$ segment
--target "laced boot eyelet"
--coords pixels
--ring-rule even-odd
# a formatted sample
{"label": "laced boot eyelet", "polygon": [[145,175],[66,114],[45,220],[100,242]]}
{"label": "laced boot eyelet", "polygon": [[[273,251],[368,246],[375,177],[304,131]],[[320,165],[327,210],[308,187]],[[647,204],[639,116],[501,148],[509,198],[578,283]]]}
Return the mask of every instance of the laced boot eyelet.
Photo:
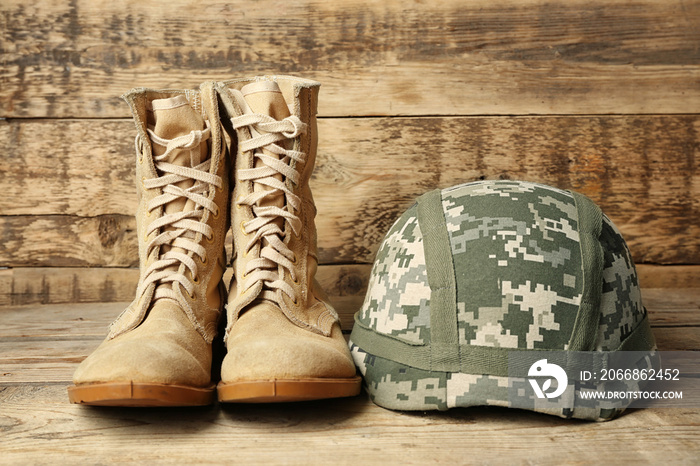
{"label": "laced boot eyelet", "polygon": [[297,278],[292,278],[292,281],[295,285],[299,285],[300,284],[300,280]]}
{"label": "laced boot eyelet", "polygon": [[217,220],[219,218],[221,211],[222,210],[218,208],[216,212],[217,213],[212,213],[211,217],[213,218],[211,219]]}
{"label": "laced boot eyelet", "polygon": [[200,258],[200,261],[202,265],[206,265],[208,263],[208,259],[206,255],[202,258]]}
{"label": "laced boot eyelet", "polygon": [[297,256],[296,255],[295,253],[293,256],[293,259],[291,261],[292,264],[296,265],[298,260]]}
{"label": "laced boot eyelet", "polygon": [[198,276],[192,279],[192,282],[195,284],[199,284],[200,281]]}
{"label": "laced boot eyelet", "polygon": [[241,232],[246,236],[248,236],[248,234],[245,230],[245,228],[244,223],[246,222],[241,222],[240,225]]}

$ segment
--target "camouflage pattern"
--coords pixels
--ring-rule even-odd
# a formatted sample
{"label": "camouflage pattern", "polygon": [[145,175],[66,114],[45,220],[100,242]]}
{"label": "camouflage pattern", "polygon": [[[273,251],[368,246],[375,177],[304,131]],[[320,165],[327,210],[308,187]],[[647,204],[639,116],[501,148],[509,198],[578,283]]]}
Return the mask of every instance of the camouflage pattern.
{"label": "camouflage pattern", "polygon": [[423,243],[423,238],[418,222],[415,205],[410,208],[396,221],[387,234],[376,256],[370,279],[370,285],[359,318],[362,323],[378,332],[389,335],[408,342],[424,344],[429,342],[430,324],[430,297],[431,291],[426,279],[426,267]]}
{"label": "camouflage pattern", "polygon": [[[460,345],[527,350],[568,350],[583,294],[585,261],[582,257],[579,218],[575,197],[569,192],[536,183],[509,181],[485,181],[456,186],[441,191],[442,206],[453,259],[456,288],[456,313]],[[537,399],[526,378],[434,371],[412,367],[365,352],[351,341],[352,354],[373,400],[378,404],[391,409],[420,410],[483,405],[518,407],[560,416],[602,420],[617,416],[625,407],[601,405],[599,400],[573,405],[576,391],[599,389],[579,381],[570,381],[570,387],[557,399]],[[380,247],[373,267],[365,300],[356,317],[359,324],[377,333],[415,345],[430,345],[430,298],[421,221],[416,204],[405,212],[390,229]],[[596,347],[597,351],[614,351],[645,317],[635,270],[630,253],[619,232],[608,217],[603,216],[602,231],[598,239],[603,251],[603,287],[601,291],[600,318]],[[515,404],[508,397],[513,391],[524,394]]]}
{"label": "camouflage pattern", "polygon": [[582,295],[581,253],[576,204],[570,193],[543,185],[509,181],[495,181],[483,183],[473,183],[443,190],[442,194],[445,219],[450,238],[457,284],[458,320],[460,343],[495,347],[564,349],[569,341]]}
{"label": "camouflage pattern", "polygon": [[[365,386],[373,402],[388,409],[412,411],[438,410],[442,411],[457,407],[494,406],[523,409],[563,417],[602,421],[613,419],[625,410],[630,402],[622,400],[603,400],[584,399],[580,392],[637,391],[643,389],[647,382],[640,381],[614,381],[602,383],[584,382],[570,379],[567,388],[561,396],[554,398],[537,398],[527,378],[429,371],[414,368],[366,353],[351,341],[350,346],[353,357],[364,378]],[[652,352],[646,357],[641,359],[632,367],[638,369],[658,368],[658,360]]]}
{"label": "camouflage pattern", "polygon": [[[541,185],[508,181],[495,181],[486,183],[473,183],[443,190],[443,206],[454,259],[457,289],[458,324],[461,344],[514,348],[534,348],[565,349],[573,327],[581,297],[581,261],[576,206],[571,193]],[[430,289],[427,282],[423,240],[414,205],[395,222],[378,251],[370,279],[370,284],[358,321],[381,333],[414,343],[428,344],[430,340]]]}
{"label": "camouflage pattern", "polygon": [[633,331],[646,315],[646,311],[643,306],[635,267],[629,250],[622,236],[609,218],[604,215],[603,224],[600,240],[603,247],[604,255],[603,288],[601,298],[601,314],[597,346],[597,350],[610,351],[615,350],[626,337]]}

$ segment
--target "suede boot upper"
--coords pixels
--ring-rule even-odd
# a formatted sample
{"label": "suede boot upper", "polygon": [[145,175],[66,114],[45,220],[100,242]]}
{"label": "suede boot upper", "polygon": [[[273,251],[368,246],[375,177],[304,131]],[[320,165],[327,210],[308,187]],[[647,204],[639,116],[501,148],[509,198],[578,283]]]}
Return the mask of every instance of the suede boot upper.
{"label": "suede boot upper", "polygon": [[236,182],[232,193],[231,216],[234,244],[234,278],[229,289],[227,340],[228,352],[222,367],[222,381],[290,377],[353,377],[355,370],[339,326],[337,314],[315,281],[317,265],[316,232],[314,220],[316,212],[308,182],[315,162],[317,139],[316,112],[319,83],[296,78],[275,76],[255,78],[218,83],[218,89],[237,142],[235,166]]}
{"label": "suede boot upper", "polygon": [[163,91],[136,89],[124,96],[132,111],[137,129],[136,145],[137,159],[136,172],[138,207],[136,215],[139,244],[140,279],[134,300],[111,326],[109,335],[103,344],[80,365],[74,376],[74,383],[127,382],[155,383],[202,387],[211,385],[211,343],[215,336],[224,299],[221,281],[225,265],[223,246],[227,228],[228,194],[228,169],[221,134],[216,96],[212,85],[204,85],[200,91]]}

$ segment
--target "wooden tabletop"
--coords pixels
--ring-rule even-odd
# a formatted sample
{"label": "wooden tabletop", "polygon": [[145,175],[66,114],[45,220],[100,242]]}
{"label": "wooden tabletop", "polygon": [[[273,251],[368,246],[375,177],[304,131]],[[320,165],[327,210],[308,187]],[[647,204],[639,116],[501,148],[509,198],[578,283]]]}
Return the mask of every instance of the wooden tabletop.
{"label": "wooden tabletop", "polygon": [[[696,409],[664,408],[630,410],[616,420],[604,423],[584,422],[506,408],[466,408],[440,412],[397,413],[375,406],[364,393],[354,398],[290,404],[230,405],[180,409],[135,409],[86,407],[68,404],[66,389],[77,364],[101,342],[108,324],[119,312],[125,303],[86,304],[38,305],[0,308],[0,464],[93,463],[139,462],[180,464],[185,463],[392,464],[453,463],[655,463],[664,462],[694,464],[700,459],[700,411]],[[643,293],[660,350],[700,350],[700,289],[690,289],[645,289]]]}
{"label": "wooden tabletop", "polygon": [[299,464],[546,463],[699,463],[700,459],[700,412],[692,409],[648,409],[632,411],[609,423],[578,422],[519,410],[478,408],[412,414],[388,411],[372,404],[366,397],[287,405],[215,406],[199,409],[102,409],[69,405],[66,390],[77,364],[101,342],[108,324],[132,297],[139,277],[135,219],[133,122],[120,95],[134,87],[195,89],[202,81],[268,74],[290,74],[321,81],[318,155],[311,185],[318,210],[319,280],[337,307],[346,333],[364,297],[374,253],[392,222],[424,192],[474,180],[517,179],[543,183],[587,194],[616,223],[631,249],[660,350],[700,351],[700,47],[700,0],[644,0],[613,2],[605,0],[343,0],[258,0],[250,2],[171,0],[167,2],[89,0],[3,0],[0,4],[0,370],[0,464],[92,463],[286,463]]}

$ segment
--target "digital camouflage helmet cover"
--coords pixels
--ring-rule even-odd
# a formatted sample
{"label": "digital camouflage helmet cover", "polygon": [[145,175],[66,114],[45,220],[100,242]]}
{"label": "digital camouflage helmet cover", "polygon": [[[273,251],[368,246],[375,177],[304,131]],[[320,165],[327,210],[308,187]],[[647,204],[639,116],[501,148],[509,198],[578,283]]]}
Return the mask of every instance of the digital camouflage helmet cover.
{"label": "digital camouflage helmet cover", "polygon": [[[395,222],[380,245],[371,274],[365,301],[356,316],[349,346],[372,400],[382,407],[399,410],[426,410],[485,405],[518,407],[565,417],[599,420],[612,419],[626,406],[607,407],[595,402],[587,402],[574,395],[585,389],[600,389],[574,377],[567,380],[567,394],[554,398],[538,398],[528,380],[528,367],[512,368],[508,354],[516,351],[537,356],[545,351],[606,356],[621,351],[644,351],[653,354],[655,343],[644,308],[632,256],[618,230],[592,201],[580,194],[530,182],[504,181],[482,181],[425,193]],[[645,357],[633,362],[638,367],[654,366],[654,357]],[[625,389],[639,389],[637,382],[627,382]],[[572,357],[568,369],[575,365]]]}

